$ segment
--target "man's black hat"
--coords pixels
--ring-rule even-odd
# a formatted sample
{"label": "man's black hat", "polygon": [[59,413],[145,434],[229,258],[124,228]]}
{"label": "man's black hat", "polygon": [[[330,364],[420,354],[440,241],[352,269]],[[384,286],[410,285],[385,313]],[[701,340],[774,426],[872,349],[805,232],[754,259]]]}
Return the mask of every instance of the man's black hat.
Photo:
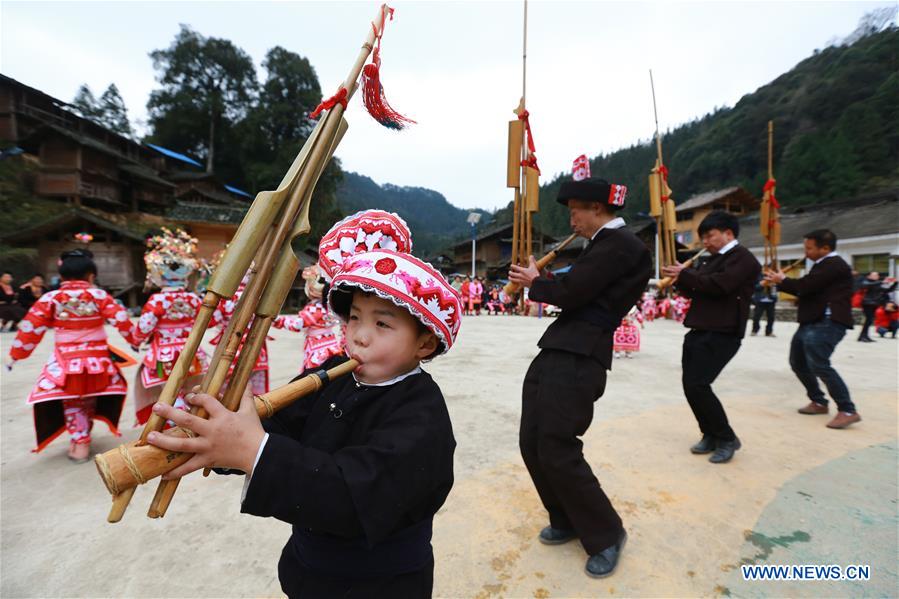
{"label": "man's black hat", "polygon": [[627,187],[622,185],[612,184],[602,179],[596,178],[588,178],[578,181],[567,181],[563,182],[556,201],[567,206],[568,201],[572,199],[591,202],[597,202],[607,205],[613,210],[618,210],[624,207]]}

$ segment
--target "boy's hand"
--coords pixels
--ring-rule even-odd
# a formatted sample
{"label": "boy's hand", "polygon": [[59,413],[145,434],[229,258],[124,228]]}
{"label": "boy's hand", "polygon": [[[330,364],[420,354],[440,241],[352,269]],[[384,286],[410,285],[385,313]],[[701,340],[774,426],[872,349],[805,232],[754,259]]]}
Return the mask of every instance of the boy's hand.
{"label": "boy's hand", "polygon": [[153,412],[198,435],[193,438],[178,438],[154,432],[149,435],[148,443],[164,449],[195,454],[186,463],[164,475],[162,479],[176,479],[201,468],[214,467],[237,469],[251,475],[256,456],[265,433],[257,414],[252,393],[247,389],[242,396],[239,410],[231,412],[212,396],[201,393],[188,393],[184,399],[190,404],[204,408],[209,415],[209,419],[203,419],[179,409],[160,403],[153,405]]}

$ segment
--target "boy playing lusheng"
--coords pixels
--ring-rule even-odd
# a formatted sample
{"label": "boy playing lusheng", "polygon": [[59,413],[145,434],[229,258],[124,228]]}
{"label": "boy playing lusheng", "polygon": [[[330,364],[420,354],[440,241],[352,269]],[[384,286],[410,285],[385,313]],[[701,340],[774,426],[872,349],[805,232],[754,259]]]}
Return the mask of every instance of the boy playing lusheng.
{"label": "boy playing lusheng", "polygon": [[[304,398],[260,424],[250,395],[245,393],[239,410],[232,414],[209,395],[190,394],[187,401],[209,411],[207,421],[159,404],[153,409],[198,434],[198,438],[177,440],[156,434],[149,441],[163,448],[197,453],[191,460],[167,476],[174,478],[206,466],[234,468],[248,473],[242,512],[280,519],[293,525],[293,533],[279,561],[279,579],[287,596],[341,596],[430,597],[433,580],[433,555],[430,543],[432,518],[445,500],[453,483],[452,463],[455,441],[441,390],[418,363],[449,350],[461,325],[461,298],[432,267],[407,254],[382,249],[354,255],[345,260],[332,281],[328,303],[347,324],[346,339],[348,353],[362,364],[350,378],[338,379],[314,395]],[[331,367],[343,358],[333,358],[325,367]]]}

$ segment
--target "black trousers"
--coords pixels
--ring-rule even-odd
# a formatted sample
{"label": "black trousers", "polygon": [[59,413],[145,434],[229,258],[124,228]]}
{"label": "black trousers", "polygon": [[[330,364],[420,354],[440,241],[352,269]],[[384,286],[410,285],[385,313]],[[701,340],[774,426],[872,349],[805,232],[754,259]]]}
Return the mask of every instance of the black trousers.
{"label": "black trousers", "polygon": [[297,561],[293,554],[292,546],[289,541],[283,550],[278,566],[279,581],[282,589],[289,599],[369,598],[373,599],[390,598],[428,599],[432,596],[434,563],[432,558],[424,569],[414,572],[376,578],[352,579],[352,571],[347,571],[347,578],[338,578],[319,574],[305,567]]}
{"label": "black trousers", "polygon": [[873,322],[875,313],[878,305],[864,305],[863,303],[862,308],[865,318],[862,330],[859,337],[860,339],[869,338],[869,329]]}
{"label": "black trousers", "polygon": [[757,302],[754,307],[752,319],[752,332],[757,334],[760,329],[760,324],[762,316],[765,315],[767,320],[765,332],[768,335],[772,334],[775,320],[775,302]]}
{"label": "black trousers", "polygon": [[682,382],[685,395],[703,434],[725,441],[735,440],[735,434],[729,423],[724,409],[720,401],[713,391],[711,385],[738,350],[741,344],[741,339],[735,335],[709,331],[691,330],[684,338],[682,357]]}
{"label": "black trousers", "polygon": [[547,349],[541,351],[531,364],[524,380],[519,442],[521,454],[541,500],[549,515],[550,524],[556,528],[576,530],[585,551],[592,556],[616,543],[622,530],[622,522],[583,456],[581,437],[592,423],[594,402],[604,391],[606,380],[606,368],[594,359],[564,351]]}

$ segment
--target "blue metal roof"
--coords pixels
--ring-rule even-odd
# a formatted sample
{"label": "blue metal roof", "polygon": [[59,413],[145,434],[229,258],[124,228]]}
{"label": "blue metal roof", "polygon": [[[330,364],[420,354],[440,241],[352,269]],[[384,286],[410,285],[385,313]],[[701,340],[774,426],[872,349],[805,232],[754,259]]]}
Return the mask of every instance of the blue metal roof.
{"label": "blue metal roof", "polygon": [[178,153],[163,147],[152,144],[145,144],[149,147],[159,152],[164,155],[198,167],[203,167],[203,165],[195,160],[183,154]]}
{"label": "blue metal roof", "polygon": [[235,187],[228,185],[224,185],[225,189],[230,192],[250,198],[254,197],[246,192]]}

